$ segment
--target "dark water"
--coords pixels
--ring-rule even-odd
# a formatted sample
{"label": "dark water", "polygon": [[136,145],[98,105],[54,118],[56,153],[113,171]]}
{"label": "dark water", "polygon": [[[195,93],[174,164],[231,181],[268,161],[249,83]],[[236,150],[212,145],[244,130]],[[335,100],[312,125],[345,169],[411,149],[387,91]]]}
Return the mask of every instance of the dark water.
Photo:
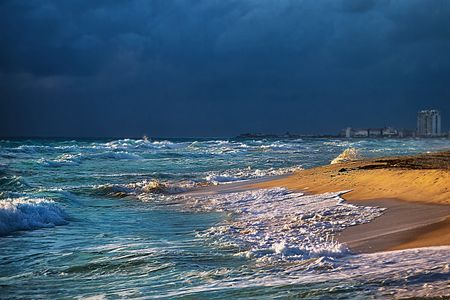
{"label": "dark water", "polygon": [[[141,140],[89,141],[35,140],[0,141],[0,298],[84,298],[88,297],[111,298],[186,298],[190,299],[231,298],[273,298],[300,297],[316,299],[419,296],[448,294],[450,250],[445,247],[357,256],[341,250],[341,245],[332,244],[338,252],[321,251],[328,248],[321,235],[329,232],[318,223],[311,223],[319,238],[311,241],[319,251],[308,250],[308,240],[285,239],[282,244],[273,241],[280,235],[269,237],[274,249],[259,255],[241,255],[252,247],[262,253],[263,244],[222,243],[229,236],[228,242],[237,237],[229,232],[242,196],[262,209],[274,204],[275,194],[240,194],[209,200],[215,203],[206,209],[192,209],[188,199],[179,200],[179,193],[200,185],[230,182],[286,173],[293,170],[327,163],[348,147],[358,148],[363,156],[375,156],[412,153],[450,148],[450,140],[360,140],[352,141],[321,139],[244,141],[187,139],[155,142]],[[324,198],[323,206],[312,208],[324,212],[326,208],[332,219],[343,207]],[[249,229],[260,225],[254,219],[244,219]],[[364,219],[364,211],[349,210],[348,214]],[[291,207],[287,205],[273,206],[284,214]],[[218,235],[209,233],[224,226],[229,230]],[[217,206],[229,200],[230,208]]]}

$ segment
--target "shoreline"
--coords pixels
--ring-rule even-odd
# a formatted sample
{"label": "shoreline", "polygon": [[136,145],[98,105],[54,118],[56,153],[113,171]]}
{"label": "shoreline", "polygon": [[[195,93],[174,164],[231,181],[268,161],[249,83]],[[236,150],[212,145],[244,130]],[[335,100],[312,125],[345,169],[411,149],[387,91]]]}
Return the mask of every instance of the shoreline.
{"label": "shoreline", "polygon": [[357,201],[346,201],[352,205],[374,206],[386,208],[384,214],[367,223],[350,227],[341,232],[337,236],[337,241],[344,243],[353,251],[359,253],[369,253],[390,250],[399,250],[422,247],[450,245],[448,238],[443,238],[442,231],[450,233],[449,226],[450,223],[444,220],[449,220],[450,210],[450,206],[445,206],[441,205],[412,203],[396,199],[373,199],[375,200]]}
{"label": "shoreline", "polygon": [[346,229],[336,236],[339,241],[346,244],[353,252],[364,253],[435,246],[450,246],[450,151],[445,151],[411,156],[388,157],[341,163],[297,171],[291,175],[280,178],[247,185],[246,188],[266,188],[283,187],[293,191],[298,191],[316,194],[346,190],[351,190],[340,197],[354,205],[385,207],[385,213],[371,222],[350,227]]}

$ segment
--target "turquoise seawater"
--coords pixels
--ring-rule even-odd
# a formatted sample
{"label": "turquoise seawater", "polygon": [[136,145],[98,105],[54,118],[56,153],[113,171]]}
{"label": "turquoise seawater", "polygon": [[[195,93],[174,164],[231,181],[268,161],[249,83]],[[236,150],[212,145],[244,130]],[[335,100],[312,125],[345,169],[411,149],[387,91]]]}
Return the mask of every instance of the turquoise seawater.
{"label": "turquoise seawater", "polygon": [[[194,139],[148,140],[0,140],[0,299],[116,298],[219,299],[304,298],[311,299],[357,299],[448,295],[450,247],[440,247],[362,255],[353,254],[333,240],[334,233],[350,225],[366,222],[383,211],[372,208],[361,209],[345,204],[338,194],[310,198],[284,190],[254,191],[196,197],[186,192],[202,187],[289,173],[294,170],[326,164],[349,147],[357,148],[364,157],[417,153],[450,148],[450,139],[416,139],[350,140],[328,139],[268,140]],[[293,226],[302,220],[302,229]]]}

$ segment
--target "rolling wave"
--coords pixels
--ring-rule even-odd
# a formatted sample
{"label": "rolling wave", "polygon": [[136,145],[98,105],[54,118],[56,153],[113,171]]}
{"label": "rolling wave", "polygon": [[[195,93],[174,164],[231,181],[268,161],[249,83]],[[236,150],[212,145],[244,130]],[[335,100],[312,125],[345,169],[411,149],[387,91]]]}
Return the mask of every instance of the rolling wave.
{"label": "rolling wave", "polygon": [[287,174],[303,169],[299,166],[293,166],[295,167],[277,168],[259,169],[247,168],[243,168],[231,169],[226,171],[218,172],[209,172],[205,178],[207,182],[215,185],[240,181],[251,179],[255,179],[263,177],[271,176],[275,176]]}
{"label": "rolling wave", "polygon": [[12,199],[10,198],[0,200],[0,236],[4,236],[16,231],[29,230],[52,227],[60,225],[64,225],[68,223],[67,216],[63,209],[59,207],[56,203],[50,200],[37,198],[33,199],[25,197]]}
{"label": "rolling wave", "polygon": [[144,180],[139,182],[124,184],[106,184],[94,186],[92,189],[96,195],[105,196],[123,197],[132,196],[141,196],[147,194],[174,194],[184,192],[197,185],[193,182],[187,182],[187,181],[175,183],[161,181],[154,179],[151,180]]}

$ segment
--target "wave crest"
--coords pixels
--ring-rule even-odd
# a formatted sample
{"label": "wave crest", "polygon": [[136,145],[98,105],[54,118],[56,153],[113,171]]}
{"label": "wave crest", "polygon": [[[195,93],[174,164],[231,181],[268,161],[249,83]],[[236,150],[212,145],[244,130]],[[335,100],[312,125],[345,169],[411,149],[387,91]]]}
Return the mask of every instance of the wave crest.
{"label": "wave crest", "polygon": [[39,162],[40,163],[45,166],[52,167],[69,166],[76,165],[80,164],[81,160],[81,155],[79,154],[64,154],[60,155],[54,159],[40,159]]}
{"label": "wave crest", "polygon": [[77,153],[79,154],[68,154],[68,153],[57,156],[55,159],[48,159],[42,158],[38,160],[39,164],[49,167],[53,167],[72,166],[81,164],[83,160],[103,159],[124,160],[135,160],[142,159],[142,157],[136,154],[123,151],[108,151],[104,152],[87,154]]}
{"label": "wave crest", "polygon": [[361,155],[358,149],[354,148],[347,148],[338,156],[334,159],[332,160],[330,164],[334,164],[346,162],[353,161],[361,159]]}
{"label": "wave crest", "polygon": [[11,198],[0,200],[0,236],[6,235],[14,231],[29,230],[52,227],[60,225],[64,225],[68,223],[67,219],[68,217],[64,210],[58,206],[52,201],[40,198],[32,199],[24,197],[13,199]]}
{"label": "wave crest", "polygon": [[162,182],[153,178],[152,180],[146,180],[138,182],[125,184],[107,184],[95,186],[94,189],[96,193],[105,196],[123,197],[132,196],[141,196],[147,194],[174,194],[184,192],[196,185],[192,182],[181,182],[176,184],[168,182]]}
{"label": "wave crest", "polygon": [[275,176],[287,174],[303,169],[299,166],[293,166],[295,167],[277,168],[262,169],[242,168],[234,169],[226,171],[218,172],[209,172],[205,179],[207,182],[215,185],[240,181],[259,178],[269,176]]}

